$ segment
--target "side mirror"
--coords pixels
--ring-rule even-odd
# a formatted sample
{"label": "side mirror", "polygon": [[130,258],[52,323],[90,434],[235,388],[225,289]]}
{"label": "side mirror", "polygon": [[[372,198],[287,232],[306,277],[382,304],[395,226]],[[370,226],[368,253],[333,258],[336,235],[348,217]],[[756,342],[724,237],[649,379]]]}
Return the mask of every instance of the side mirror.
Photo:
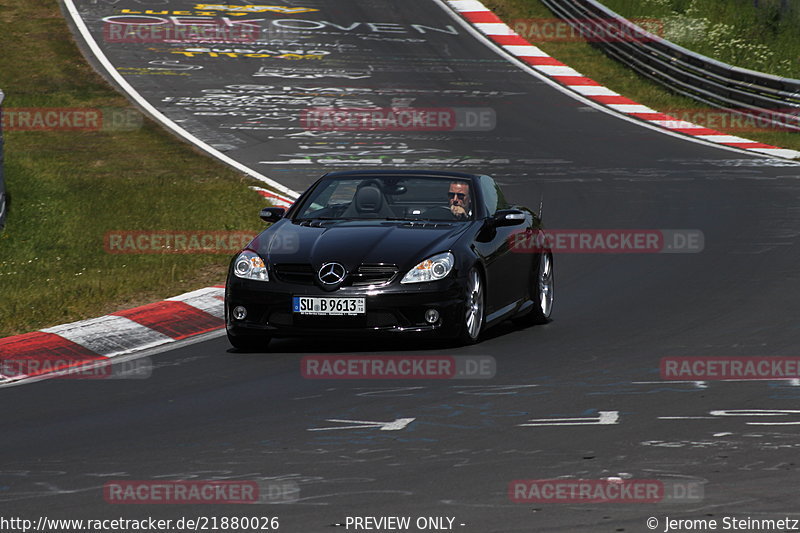
{"label": "side mirror", "polygon": [[512,226],[521,224],[525,222],[526,218],[525,212],[515,209],[507,209],[503,210],[499,210],[489,219],[494,227],[508,226]]}
{"label": "side mirror", "polygon": [[279,207],[264,207],[260,212],[260,217],[263,221],[272,223],[276,222],[282,218],[286,212],[285,208]]}

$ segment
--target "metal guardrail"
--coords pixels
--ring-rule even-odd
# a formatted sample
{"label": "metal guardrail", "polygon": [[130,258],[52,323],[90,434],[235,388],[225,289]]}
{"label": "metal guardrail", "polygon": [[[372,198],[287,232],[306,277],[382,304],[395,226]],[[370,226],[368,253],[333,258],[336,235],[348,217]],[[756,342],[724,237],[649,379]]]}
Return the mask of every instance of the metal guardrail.
{"label": "metal guardrail", "polygon": [[693,52],[650,33],[594,0],[542,0],[553,12],[573,26],[583,35],[592,36],[591,41],[611,56],[645,76],[679,93],[718,108],[757,119],[759,123],[784,128],[789,131],[800,131],[800,80],[771,75],[733,66]]}
{"label": "metal guardrail", "polygon": [[2,114],[3,112],[2,105],[4,98],[4,93],[0,89],[0,232],[4,228],[6,219],[7,209],[7,199],[4,180],[4,141],[2,123]]}

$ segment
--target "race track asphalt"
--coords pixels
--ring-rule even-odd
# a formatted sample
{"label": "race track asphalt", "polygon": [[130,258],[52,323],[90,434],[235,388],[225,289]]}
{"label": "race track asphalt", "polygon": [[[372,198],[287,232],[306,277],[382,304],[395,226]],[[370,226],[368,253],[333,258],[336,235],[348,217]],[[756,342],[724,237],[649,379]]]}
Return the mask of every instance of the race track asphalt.
{"label": "race track asphalt", "polygon": [[[590,108],[515,67],[479,42],[435,2],[315,1],[291,4],[318,10],[299,14],[257,13],[245,17],[263,19],[273,57],[259,58],[175,54],[198,45],[103,42],[103,18],[121,14],[121,9],[196,10],[192,2],[80,2],[78,7],[115,66],[140,93],[172,119],[233,158],[299,191],[328,168],[443,168],[492,174],[513,201],[536,208],[544,195],[544,221],[549,228],[693,229],[703,231],[705,248],[698,254],[557,254],[555,319],[548,325],[520,328],[507,323],[488,331],[484,342],[465,348],[395,341],[290,339],[275,341],[267,354],[236,353],[220,335],[151,356],[153,376],[139,380],[49,380],[0,390],[4,411],[0,455],[0,507],[7,516],[80,518],[214,516],[279,516],[281,532],[324,532],[354,516],[454,517],[454,530],[467,532],[582,531],[647,531],[646,518],[685,518],[777,518],[797,515],[800,384],[796,381],[663,381],[658,373],[661,357],[797,356],[800,279],[798,167],[790,162],[757,158],[660,134]],[[484,380],[309,380],[300,375],[300,358],[305,354],[486,355],[496,358],[497,376]],[[231,479],[297,483],[298,501],[265,505],[115,505],[104,501],[102,485],[110,480]],[[298,118],[307,107],[341,106],[491,108],[497,121],[489,131],[306,132]],[[514,503],[507,493],[512,480],[612,477],[700,483],[703,497],[680,503]],[[384,432],[377,427],[309,431],[349,425],[331,420],[388,422],[413,417],[403,429]],[[276,57],[282,50],[325,51],[321,59]],[[614,424],[589,423],[602,412],[617,412]],[[530,420],[583,418],[577,425],[552,422]]]}

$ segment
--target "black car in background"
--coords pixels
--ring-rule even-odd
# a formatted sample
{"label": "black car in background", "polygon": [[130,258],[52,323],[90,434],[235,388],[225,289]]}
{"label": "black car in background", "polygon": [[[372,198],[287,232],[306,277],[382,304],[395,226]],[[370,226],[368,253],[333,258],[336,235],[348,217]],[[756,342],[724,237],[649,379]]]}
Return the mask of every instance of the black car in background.
{"label": "black car in background", "polygon": [[541,232],[541,220],[528,208],[509,205],[492,177],[449,171],[339,171],[325,174],[288,209],[264,207],[260,218],[273,223],[232,260],[227,278],[225,298],[226,329],[232,346],[250,351],[265,348],[271,337],[288,336],[383,333],[416,333],[452,338],[463,344],[475,343],[484,329],[510,317],[535,324],[549,320],[553,301],[553,256],[548,249],[522,253],[511,249],[515,234]]}

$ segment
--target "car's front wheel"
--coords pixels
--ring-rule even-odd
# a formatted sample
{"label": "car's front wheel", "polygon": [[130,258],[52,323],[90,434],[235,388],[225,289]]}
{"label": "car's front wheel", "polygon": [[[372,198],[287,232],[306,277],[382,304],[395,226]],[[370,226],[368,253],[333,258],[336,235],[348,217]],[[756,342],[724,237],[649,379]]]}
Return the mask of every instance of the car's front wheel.
{"label": "car's front wheel", "polygon": [[485,295],[483,279],[478,269],[474,266],[468,273],[465,291],[465,301],[459,338],[458,339],[461,344],[473,344],[477,342],[481,334],[484,323],[485,315]]}

